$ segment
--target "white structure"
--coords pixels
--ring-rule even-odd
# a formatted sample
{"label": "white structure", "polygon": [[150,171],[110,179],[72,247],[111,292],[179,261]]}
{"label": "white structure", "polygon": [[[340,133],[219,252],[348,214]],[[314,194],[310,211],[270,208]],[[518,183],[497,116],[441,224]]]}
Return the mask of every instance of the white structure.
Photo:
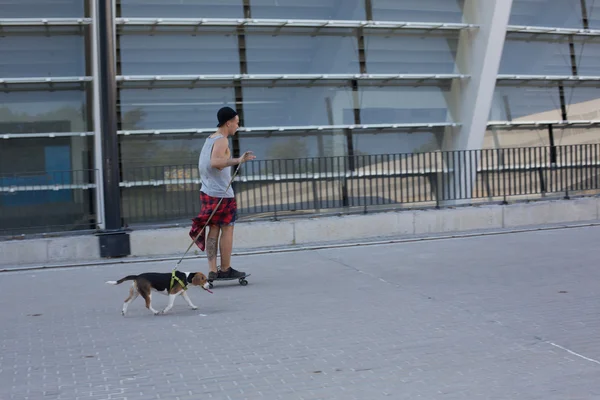
{"label": "white structure", "polygon": [[[251,149],[262,159],[392,154],[600,142],[598,105],[600,37],[600,15],[590,0],[240,0],[205,0],[171,1],[113,0],[115,13],[119,132],[124,220],[128,223],[168,221],[160,213],[175,206],[166,203],[146,204],[148,197],[176,192],[183,179],[197,183],[196,172],[177,167],[156,176],[140,167],[194,164],[204,136],[215,129],[217,109],[226,104],[240,110],[243,128],[232,144],[236,152]],[[98,58],[96,1],[11,2],[2,6],[0,53],[0,173],[13,176],[0,182],[0,225],[11,229],[30,225],[35,232],[41,218],[57,229],[103,229],[104,217],[99,110]],[[479,159],[446,155],[441,179],[450,182],[435,196],[442,201],[471,197]],[[196,206],[190,203],[181,215],[191,215]],[[461,164],[463,173],[454,177],[455,165]],[[56,170],[75,171],[56,175]]]}

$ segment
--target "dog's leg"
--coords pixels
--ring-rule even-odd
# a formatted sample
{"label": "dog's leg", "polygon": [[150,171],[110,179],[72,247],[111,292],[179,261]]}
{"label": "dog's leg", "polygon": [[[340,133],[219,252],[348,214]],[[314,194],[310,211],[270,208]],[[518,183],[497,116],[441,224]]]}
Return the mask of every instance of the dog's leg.
{"label": "dog's leg", "polygon": [[172,308],[174,304],[175,298],[183,292],[183,290],[179,291],[181,292],[174,293],[170,293],[169,296],[169,302],[167,306],[161,313],[162,314],[166,313]]}
{"label": "dog's leg", "polygon": [[193,304],[187,293],[187,292],[184,291],[182,294],[182,296],[186,301],[190,307],[194,310],[197,310],[198,307]]}
{"label": "dog's leg", "polygon": [[139,295],[135,281],[134,280],[131,287],[129,292],[129,296],[125,301],[123,305],[122,314],[124,316],[125,316],[129,304],[131,304]]}
{"label": "dog's leg", "polygon": [[152,307],[151,302],[151,285],[147,282],[139,282],[137,288],[138,286],[138,291],[143,298],[145,299],[146,306],[153,314],[158,315],[159,311],[156,310]]}
{"label": "dog's leg", "polygon": [[151,293],[148,293],[146,299],[145,297],[146,302],[146,306],[153,314],[158,315],[160,312],[154,309],[151,305]]}

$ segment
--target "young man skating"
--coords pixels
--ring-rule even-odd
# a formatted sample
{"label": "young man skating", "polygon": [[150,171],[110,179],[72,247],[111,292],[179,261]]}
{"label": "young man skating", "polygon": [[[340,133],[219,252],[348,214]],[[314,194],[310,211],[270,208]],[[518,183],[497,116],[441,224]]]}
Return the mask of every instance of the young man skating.
{"label": "young man skating", "polygon": [[[218,126],[217,131],[208,137],[204,144],[199,157],[199,171],[201,179],[201,188],[200,192],[201,210],[199,214],[193,221],[190,235],[194,240],[198,233],[207,222],[212,213],[215,212],[208,225],[208,233],[205,240],[205,231],[198,238],[196,243],[202,251],[206,250],[209,267],[208,281],[218,278],[237,278],[245,276],[244,272],[238,271],[231,267],[231,257],[233,245],[233,232],[237,209],[237,205],[233,189],[230,184],[232,173],[231,167],[256,158],[250,150],[238,158],[232,158],[229,146],[229,137],[235,135],[239,127],[239,118],[236,111],[229,107],[223,107],[217,112]],[[220,247],[221,264],[220,272],[217,268],[217,247]],[[217,205],[222,198],[221,204]]]}

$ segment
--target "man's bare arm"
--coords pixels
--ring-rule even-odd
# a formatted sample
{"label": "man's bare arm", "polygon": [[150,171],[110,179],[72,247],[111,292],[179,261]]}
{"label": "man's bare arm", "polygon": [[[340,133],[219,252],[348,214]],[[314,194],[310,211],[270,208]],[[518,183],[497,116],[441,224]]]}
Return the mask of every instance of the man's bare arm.
{"label": "man's bare arm", "polygon": [[214,144],[211,156],[211,167],[221,170],[224,168],[232,166],[252,160],[256,159],[256,156],[253,155],[252,151],[248,151],[244,153],[241,157],[237,158],[229,158],[230,151],[229,148],[229,141],[225,138],[219,138]]}
{"label": "man's bare arm", "polygon": [[229,158],[229,144],[227,138],[221,138],[216,140],[214,144],[211,156],[211,167],[216,168],[220,170],[240,163],[240,158]]}

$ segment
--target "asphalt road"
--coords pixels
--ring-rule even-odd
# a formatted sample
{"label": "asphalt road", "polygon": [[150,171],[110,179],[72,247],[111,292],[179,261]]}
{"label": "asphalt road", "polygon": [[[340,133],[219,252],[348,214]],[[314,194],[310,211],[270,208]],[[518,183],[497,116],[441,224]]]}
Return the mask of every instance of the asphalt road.
{"label": "asphalt road", "polygon": [[[109,286],[103,282],[146,271],[170,272],[175,262],[124,264],[39,271],[19,271],[0,273],[0,399],[26,400],[191,399],[445,399],[559,400],[600,398],[600,308],[599,303],[600,265],[598,261],[599,227],[547,231],[238,257],[234,258],[234,267],[253,274],[244,288],[234,281],[215,284],[212,295],[195,288],[188,293],[199,309],[192,311],[181,297],[168,315],[153,316],[138,297],[124,318],[120,313],[129,285]],[[179,269],[206,271],[206,260],[185,260]],[[161,309],[167,304],[166,296],[154,295],[154,306]]]}

